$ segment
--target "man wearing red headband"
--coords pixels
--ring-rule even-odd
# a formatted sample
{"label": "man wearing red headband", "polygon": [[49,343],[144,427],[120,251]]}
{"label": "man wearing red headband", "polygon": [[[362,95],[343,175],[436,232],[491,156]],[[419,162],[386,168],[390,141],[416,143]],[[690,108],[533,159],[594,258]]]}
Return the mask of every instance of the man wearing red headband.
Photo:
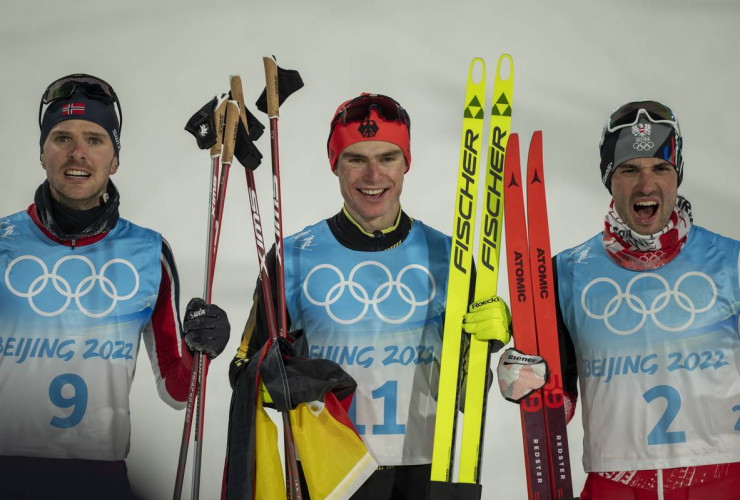
{"label": "man wearing red headband", "polygon": [[[399,103],[387,96],[365,93],[340,105],[331,122],[327,149],[331,171],[337,176],[344,205],[336,215],[309,226],[284,241],[286,300],[292,330],[304,330],[310,357],[333,360],[355,379],[358,385],[349,413],[355,428],[379,466],[352,499],[424,499],[430,475],[437,390],[451,239],[403,212],[400,201],[404,178],[411,164],[409,116]],[[509,313],[502,301],[494,301],[480,312],[465,316],[464,328],[499,348],[509,341]],[[232,383],[268,338],[259,286],[239,351],[231,366]],[[274,248],[267,258],[274,265]]]}

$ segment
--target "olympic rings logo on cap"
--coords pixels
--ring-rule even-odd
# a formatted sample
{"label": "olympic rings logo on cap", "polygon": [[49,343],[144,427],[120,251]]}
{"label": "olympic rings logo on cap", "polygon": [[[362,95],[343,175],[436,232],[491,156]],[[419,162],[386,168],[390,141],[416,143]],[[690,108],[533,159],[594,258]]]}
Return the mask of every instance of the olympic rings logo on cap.
{"label": "olympic rings logo on cap", "polygon": [[[86,257],[78,255],[66,256],[58,260],[50,273],[46,264],[40,258],[30,255],[24,255],[14,259],[8,266],[5,273],[5,284],[14,295],[26,298],[32,310],[41,316],[48,317],[58,316],[68,309],[73,298],[79,310],[85,315],[91,318],[99,318],[104,317],[111,313],[119,301],[124,301],[132,298],[139,289],[139,276],[135,268],[129,261],[119,258],[111,259],[103,265],[98,274],[93,263]],[[10,283],[10,274],[13,268],[21,262],[27,260],[37,263],[41,269],[41,273],[30,282],[26,291],[19,290]],[[130,292],[124,295],[120,295],[115,283],[104,274],[115,264],[126,266],[131,272],[134,284]],[[61,266],[68,261],[79,261],[86,265],[89,270],[90,274],[79,281],[74,289],[68,280],[59,274]],[[45,290],[50,281],[58,294],[65,299],[62,305],[53,311],[45,311],[40,308],[34,299]],[[83,306],[81,298],[90,294],[95,288],[97,282],[104,295],[111,299],[111,304],[104,310],[100,312],[93,312]]]}
{"label": "olympic rings logo on cap", "polygon": [[653,149],[655,145],[651,140],[650,136],[652,131],[652,125],[649,123],[637,123],[631,127],[632,134],[635,136],[635,143],[633,143],[633,148],[638,151],[647,151]]}
{"label": "olympic rings logo on cap", "polygon": [[[653,323],[660,328],[669,332],[678,332],[687,329],[694,323],[696,315],[708,311],[715,303],[718,296],[716,283],[707,275],[700,272],[687,272],[677,279],[672,289],[664,277],[654,273],[646,273],[633,277],[629,282],[624,292],[615,280],[603,277],[592,280],[584,289],[581,296],[581,304],[584,312],[591,318],[604,321],[605,326],[613,333],[617,335],[631,335],[638,331],[645,323],[648,317],[652,319]],[[600,313],[592,311],[588,304],[588,297],[593,298],[596,292],[589,293],[596,284],[605,283],[614,288],[615,292],[614,296],[609,299]],[[656,294],[648,307],[645,300],[645,294],[636,294],[632,292],[633,288],[638,280],[656,279],[663,290]],[[658,318],[659,313],[667,308],[670,304],[675,304],[689,316],[684,323],[677,326],[667,325]],[[639,321],[632,327],[620,328],[614,325],[612,319],[619,311],[623,304],[631,311],[639,315]],[[686,292],[680,289],[682,283],[689,277],[695,277],[704,281],[709,288],[702,293],[697,285],[685,286]],[[709,299],[706,304],[697,304],[696,301],[707,295]],[[666,311],[666,315],[677,316],[668,312],[679,312],[674,307],[672,311]]]}
{"label": "olympic rings logo on cap", "polygon": [[[330,264],[320,264],[313,268],[307,275],[303,285],[303,291],[306,298],[313,304],[324,308],[333,321],[340,324],[351,324],[356,323],[365,317],[371,305],[378,318],[389,324],[399,324],[408,320],[414,313],[417,307],[424,306],[430,303],[436,295],[436,285],[433,275],[426,267],[416,264],[410,264],[399,271],[397,277],[393,278],[391,271],[382,263],[375,261],[366,261],[354,266],[346,280],[340,269]],[[337,282],[328,289],[323,299],[316,299],[309,290],[317,288],[310,285],[315,273],[323,269],[331,270],[337,277]],[[355,281],[357,273],[364,267],[377,267],[384,273],[387,280],[370,293],[363,285]],[[410,285],[403,282],[404,275],[411,270],[418,270],[425,274],[429,281],[429,292],[427,297],[418,301]],[[403,301],[410,306],[408,312],[401,317],[393,318],[387,316],[381,312],[379,306],[390,297],[394,290]],[[353,300],[363,307],[355,317],[348,319],[341,318],[331,309],[344,295],[346,288]]]}

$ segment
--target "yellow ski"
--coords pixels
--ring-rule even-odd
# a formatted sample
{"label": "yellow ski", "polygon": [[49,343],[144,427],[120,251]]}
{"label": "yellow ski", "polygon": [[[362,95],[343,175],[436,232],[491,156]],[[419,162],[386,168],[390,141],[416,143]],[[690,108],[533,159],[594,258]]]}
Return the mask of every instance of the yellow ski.
{"label": "yellow ski", "polygon": [[[497,294],[497,288],[504,206],[503,200],[504,186],[504,159],[510,131],[513,89],[513,61],[510,55],[504,53],[499,59],[494,83],[489,135],[489,144],[485,182],[485,192],[479,241],[476,282],[474,296],[476,303]],[[479,483],[482,445],[484,436],[487,397],[486,382],[490,359],[488,342],[478,340],[471,335],[465,398],[463,426],[461,441],[459,483]],[[502,78],[502,71],[507,71],[507,78]]]}
{"label": "yellow ski", "polygon": [[[462,335],[462,317],[467,312],[477,209],[476,203],[484,121],[485,101],[485,63],[481,58],[474,58],[470,64],[467,81],[457,187],[455,199],[455,208],[448,282],[442,352],[440,362],[440,375],[431,474],[430,494],[435,483],[451,482],[454,456],[454,442],[458,397],[460,358]],[[476,81],[476,69],[480,81]]]}
{"label": "yellow ski", "polygon": [[[440,379],[430,485],[427,494],[427,500],[481,499],[480,468],[486,406],[486,381],[490,360],[488,343],[472,338],[467,361],[468,372],[465,391],[465,409],[460,450],[460,472],[457,483],[453,482],[453,467],[455,452],[455,431],[461,376],[462,319],[468,308],[477,207],[478,180],[481,168],[485,169],[485,196],[479,240],[477,274],[474,299],[480,301],[496,294],[503,214],[503,173],[505,152],[510,130],[513,83],[513,60],[507,53],[499,58],[494,86],[489,135],[488,163],[481,163],[481,157],[485,104],[485,66],[482,59],[476,58],[471,62],[467,83],[458,180],[455,201],[455,209],[440,371]],[[473,81],[476,66],[481,76],[479,81]]]}

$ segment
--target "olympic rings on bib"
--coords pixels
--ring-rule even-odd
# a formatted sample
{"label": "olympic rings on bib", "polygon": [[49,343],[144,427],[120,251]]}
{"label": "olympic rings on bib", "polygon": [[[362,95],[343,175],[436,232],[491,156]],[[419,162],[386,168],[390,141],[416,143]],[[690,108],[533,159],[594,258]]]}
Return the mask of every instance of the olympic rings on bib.
{"label": "olympic rings on bib", "polygon": [[[41,316],[50,317],[59,315],[66,311],[73,298],[80,312],[91,318],[99,318],[104,317],[111,313],[119,301],[124,301],[132,298],[137,292],[139,288],[139,276],[135,268],[129,261],[118,258],[109,260],[101,268],[99,273],[96,272],[94,264],[86,257],[79,255],[66,256],[58,260],[50,273],[46,264],[40,258],[30,255],[23,255],[12,260],[7,267],[5,274],[5,283],[7,287],[14,295],[26,298],[32,310]],[[10,283],[10,274],[13,268],[21,262],[27,260],[37,263],[41,269],[41,273],[29,283],[26,291],[19,290]],[[124,295],[120,295],[115,283],[104,274],[115,264],[124,265],[129,269],[132,275],[134,284],[130,292]],[[104,295],[113,301],[104,311],[94,313],[83,306],[81,298],[90,294],[95,288],[97,282]],[[63,264],[70,261],[81,261],[89,270],[89,275],[81,279],[74,288],[67,279],[60,274],[60,269]],[[65,299],[61,306],[51,311],[45,311],[41,309],[34,298],[46,290],[47,285],[50,281],[58,294]]]}
{"label": "olympic rings on bib", "polygon": [[[664,277],[654,273],[642,273],[632,278],[623,293],[617,281],[604,277],[593,279],[584,289],[581,296],[581,303],[583,310],[590,318],[603,320],[606,327],[615,335],[632,335],[644,325],[647,319],[651,318],[654,324],[663,330],[670,332],[684,331],[694,323],[696,315],[708,311],[715,303],[718,296],[716,283],[707,275],[700,272],[687,272],[677,279],[672,289]],[[614,288],[615,294],[606,302],[601,313],[592,311],[589,307],[589,297],[592,304],[594,300],[608,294],[593,292],[589,293],[596,284],[605,283]],[[657,315],[673,304],[688,314],[688,319],[678,326],[666,325]],[[646,302],[648,295],[644,293],[634,294],[633,288],[639,280],[656,279],[662,290],[656,293],[649,306]],[[639,320],[636,325],[630,328],[625,325],[621,328],[613,324],[613,318],[619,311],[623,304],[631,311],[639,315]],[[700,286],[690,285],[684,286],[685,292],[680,289],[683,281],[693,276],[704,281],[709,288],[702,290]],[[665,317],[675,317],[678,310],[674,307],[672,311],[666,311]],[[697,304],[696,301],[707,302]]]}
{"label": "olympic rings on bib", "polygon": [[[430,303],[436,295],[436,284],[432,274],[426,267],[416,264],[410,264],[400,270],[396,278],[393,278],[391,271],[382,263],[375,261],[366,261],[358,264],[351,270],[346,280],[340,268],[330,264],[320,264],[313,268],[308,274],[303,284],[303,291],[305,296],[312,304],[325,308],[327,313],[334,322],[341,324],[354,324],[365,317],[371,305],[378,318],[389,324],[399,324],[408,320],[414,313],[417,307],[424,306]],[[410,285],[403,282],[404,277],[410,270],[418,270],[425,274],[429,282],[428,296],[419,301]],[[357,273],[364,267],[375,267],[380,269],[385,276],[386,281],[370,291],[356,281]],[[380,305],[390,297],[394,290],[403,302],[409,305],[409,311],[401,317],[393,318],[387,316],[381,312]],[[314,281],[320,279],[315,277],[315,273],[323,269],[330,270],[337,276],[336,284],[329,287],[323,299],[314,297],[309,290],[313,290],[315,295],[317,286]],[[355,317],[348,319],[341,318],[332,310],[332,306],[344,297],[345,301],[352,300],[362,306],[361,310]],[[346,289],[350,290],[349,295],[345,296]]]}

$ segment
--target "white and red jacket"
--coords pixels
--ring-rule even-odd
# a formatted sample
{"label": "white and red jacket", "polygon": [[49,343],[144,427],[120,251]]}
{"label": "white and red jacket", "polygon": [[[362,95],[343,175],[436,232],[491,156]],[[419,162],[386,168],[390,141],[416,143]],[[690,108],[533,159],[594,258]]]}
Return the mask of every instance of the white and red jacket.
{"label": "white and red jacket", "polygon": [[0,219],[0,455],[103,460],[122,460],[129,451],[130,425],[129,395],[141,338],[147,349],[161,399],[174,408],[184,408],[192,365],[192,358],[182,339],[178,308],[179,284],[171,249],[159,233],[120,219],[110,231],[65,242],[55,237],[41,224],[34,204],[28,210]]}

